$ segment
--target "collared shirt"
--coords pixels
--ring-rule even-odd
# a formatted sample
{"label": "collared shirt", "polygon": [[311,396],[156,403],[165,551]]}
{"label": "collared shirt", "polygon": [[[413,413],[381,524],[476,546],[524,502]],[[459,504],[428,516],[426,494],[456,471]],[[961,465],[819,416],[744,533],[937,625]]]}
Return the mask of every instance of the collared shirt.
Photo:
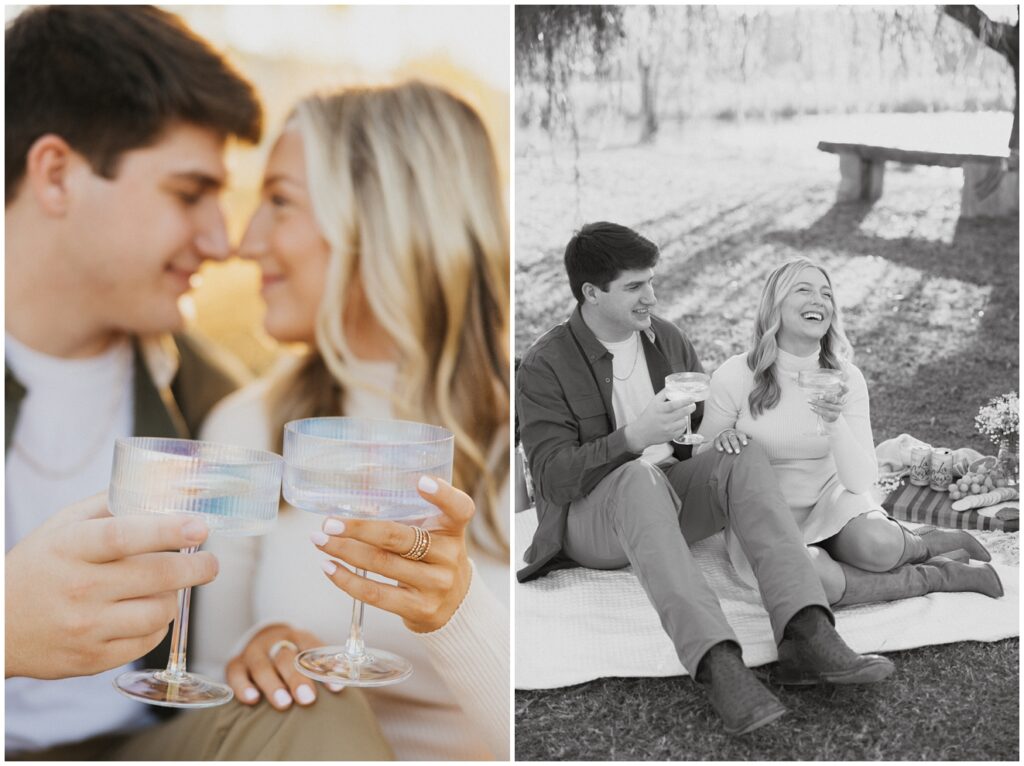
{"label": "collared shirt", "polygon": [[[526,556],[527,566],[516,574],[523,582],[555,569],[577,565],[561,553],[569,503],[588,494],[610,471],[640,456],[627,449],[624,424],[616,424],[612,399],[613,381],[612,356],[587,326],[578,307],[568,321],[547,332],[524,355],[516,376],[516,408],[521,437],[535,489],[538,527]],[[703,370],[694,347],[681,331],[672,324],[652,314],[651,327],[640,334],[644,355],[654,392],[662,390],[667,373]],[[692,448],[674,444],[674,456],[681,460],[689,458]],[[691,418],[696,430],[704,409],[700,403]]]}

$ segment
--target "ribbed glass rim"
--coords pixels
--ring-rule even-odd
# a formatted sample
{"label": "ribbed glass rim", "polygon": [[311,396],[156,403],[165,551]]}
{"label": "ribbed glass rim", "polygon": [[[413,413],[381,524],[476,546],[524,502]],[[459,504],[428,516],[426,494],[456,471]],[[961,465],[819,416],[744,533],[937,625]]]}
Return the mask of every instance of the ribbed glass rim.
{"label": "ribbed glass rim", "polygon": [[[164,458],[178,458],[184,460],[202,460],[207,463],[235,466],[269,466],[280,462],[284,459],[274,452],[231,444],[202,440],[156,437],[118,437],[115,441],[115,445],[131,449],[136,452],[147,453]],[[194,444],[219,450],[218,454],[208,455],[169,451],[158,447],[166,444],[195,449]]]}
{"label": "ribbed glass rim", "polygon": [[[285,432],[299,437],[305,442],[332,445],[343,444],[370,447],[389,446],[435,446],[454,440],[454,434],[445,427],[416,421],[397,419],[354,417],[316,417],[293,420],[285,424]],[[437,433],[436,438],[415,440],[409,439],[351,439],[311,433],[300,430],[302,425],[314,421],[321,423],[340,423],[395,424],[423,429]]]}
{"label": "ribbed glass rim", "polygon": [[682,381],[689,380],[699,380],[708,379],[711,377],[706,373],[695,371],[684,371],[682,372],[669,373],[665,378],[666,381],[673,380],[678,380]]}

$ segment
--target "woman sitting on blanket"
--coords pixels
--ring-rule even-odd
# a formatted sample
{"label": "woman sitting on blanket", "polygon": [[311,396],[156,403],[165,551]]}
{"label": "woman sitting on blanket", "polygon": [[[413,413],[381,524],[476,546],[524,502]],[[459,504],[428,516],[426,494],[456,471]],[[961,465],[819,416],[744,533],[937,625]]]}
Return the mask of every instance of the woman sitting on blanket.
{"label": "woman sitting on blanket", "polygon": [[[455,434],[454,482],[473,498],[440,481],[420,488],[443,512],[422,560],[408,560],[418,539],[407,525],[384,521],[339,522],[285,507],[271,536],[212,542],[223,576],[198,599],[197,652],[207,664],[219,663],[240,700],[253,705],[262,697],[279,709],[312,703],[317,686],[292,666],[297,650],[345,642],[353,595],[366,602],[365,631],[371,646],[410,659],[416,672],[405,682],[365,692],[394,754],[402,760],[505,760],[509,757],[508,466],[508,246],[505,207],[497,163],[484,124],[468,104],[439,88],[416,82],[392,87],[358,88],[301,101],[271,152],[265,173],[262,200],[243,238],[240,255],[258,262],[263,273],[266,330],[279,341],[307,343],[309,353],[225,401],[211,416],[203,438],[281,448],[284,422],[305,417],[342,415],[416,420],[445,426]],[[335,560],[371,570],[372,585]],[[248,631],[249,641],[240,652],[236,640]]]}
{"label": "woman sitting on blanket", "polygon": [[[869,493],[878,476],[869,412],[869,396],[862,372],[852,363],[852,348],[844,333],[829,276],[822,267],[800,257],[773,271],[761,294],[751,352],[731,357],[714,373],[700,431],[706,440],[702,448],[737,453],[753,438],[765,449],[777,473],[780,489],[794,513],[830,602],[836,606],[899,599],[940,591],[972,591],[999,598],[1004,592],[992,566],[966,564],[967,558],[990,561],[988,551],[968,532],[933,529],[910,531],[886,514]],[[845,380],[839,392],[811,400],[797,385],[798,373],[819,368],[840,370]],[[730,557],[741,577],[753,585],[753,574],[735,537],[727,540]],[[813,436],[815,416],[822,419],[827,435]]]}

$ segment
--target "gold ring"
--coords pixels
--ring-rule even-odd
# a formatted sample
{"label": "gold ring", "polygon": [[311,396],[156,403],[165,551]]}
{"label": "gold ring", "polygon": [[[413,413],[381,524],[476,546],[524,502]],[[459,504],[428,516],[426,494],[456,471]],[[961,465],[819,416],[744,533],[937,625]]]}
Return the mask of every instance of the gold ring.
{"label": "gold ring", "polygon": [[298,653],[298,646],[293,642],[287,639],[282,639],[275,642],[268,651],[268,655],[273,662],[278,654],[285,646]]}
{"label": "gold ring", "polygon": [[431,542],[431,537],[429,531],[418,527],[412,527],[415,536],[413,544],[407,552],[400,554],[403,558],[418,561],[424,558],[429,550]]}

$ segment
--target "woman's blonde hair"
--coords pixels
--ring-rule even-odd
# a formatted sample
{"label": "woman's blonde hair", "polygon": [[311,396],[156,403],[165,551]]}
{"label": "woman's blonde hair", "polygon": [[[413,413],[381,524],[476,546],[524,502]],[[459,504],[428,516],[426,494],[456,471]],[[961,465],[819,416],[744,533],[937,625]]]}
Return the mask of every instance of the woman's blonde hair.
{"label": "woman's blonde hair", "polygon": [[[781,327],[781,305],[795,284],[800,273],[807,268],[817,269],[825,277],[831,291],[832,283],[830,276],[822,266],[806,258],[801,257],[790,261],[774,270],[769,277],[761,293],[752,339],[752,349],[747,356],[747,366],[754,374],[754,385],[748,399],[751,415],[756,418],[762,413],[775,407],[779,403],[781,394],[774,367],[778,356],[777,335]],[[832,291],[830,298],[832,309],[832,318],[828,331],[820,341],[819,364],[823,369],[840,369],[843,362],[852,362],[853,354],[852,347],[843,330],[841,316]]]}
{"label": "woman's blonde hair", "polygon": [[[415,81],[393,86],[349,88],[333,95],[307,97],[296,108],[295,119],[303,138],[310,195],[316,220],[331,253],[316,323],[317,354],[307,359],[288,389],[283,386],[273,411],[288,418],[339,413],[343,388],[364,387],[390,396],[395,417],[443,425],[455,434],[454,484],[472,495],[489,532],[486,548],[505,556],[509,547],[499,523],[498,488],[507,476],[509,458],[508,417],[510,402],[508,378],[509,268],[508,226],[498,167],[490,139],[479,116],[466,102],[438,87]],[[385,391],[351,371],[353,352],[343,326],[343,311],[354,284],[361,288],[369,308],[395,345],[399,367],[396,390]]]}

